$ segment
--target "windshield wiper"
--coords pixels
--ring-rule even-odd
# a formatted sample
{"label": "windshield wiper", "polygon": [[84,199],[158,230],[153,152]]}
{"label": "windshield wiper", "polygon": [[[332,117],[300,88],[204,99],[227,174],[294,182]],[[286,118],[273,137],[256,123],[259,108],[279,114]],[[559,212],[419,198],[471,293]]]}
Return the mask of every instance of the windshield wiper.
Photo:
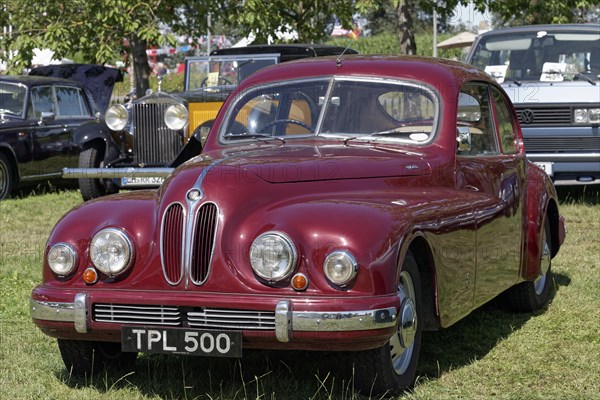
{"label": "windshield wiper", "polygon": [[598,84],[592,79],[584,74],[580,72],[577,72],[574,76],[582,79],[587,81],[591,84],[595,86]]}
{"label": "windshield wiper", "polygon": [[253,133],[249,133],[238,133],[237,134],[231,133],[224,134],[224,138],[229,139],[259,139],[264,141],[273,140],[273,139],[278,140],[285,144],[285,139],[281,137],[277,136],[272,136],[267,134]]}
{"label": "windshield wiper", "polygon": [[370,136],[386,136],[405,135],[409,135],[417,133],[420,133],[429,134],[429,133],[423,130],[418,130],[400,131],[393,129],[391,130],[383,131],[379,131],[370,133]]}

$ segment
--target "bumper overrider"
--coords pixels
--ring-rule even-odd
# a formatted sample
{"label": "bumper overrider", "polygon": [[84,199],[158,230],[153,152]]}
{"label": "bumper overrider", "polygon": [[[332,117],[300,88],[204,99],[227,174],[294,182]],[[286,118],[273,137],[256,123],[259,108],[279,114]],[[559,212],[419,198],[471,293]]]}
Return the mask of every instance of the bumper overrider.
{"label": "bumper overrider", "polygon": [[[253,335],[263,339],[271,335],[275,343],[284,344],[296,342],[301,343],[306,340],[313,343],[309,348],[319,348],[314,344],[320,340],[340,338],[346,345],[340,343],[341,348],[357,349],[375,347],[384,343],[396,330],[400,302],[397,294],[378,299],[376,308],[370,309],[364,301],[357,301],[357,309],[349,310],[345,306],[343,310],[322,311],[323,305],[317,310],[295,310],[294,308],[306,307],[306,299],[297,302],[287,299],[277,300],[270,312],[274,312],[274,329],[270,332],[248,330],[244,328],[240,329],[249,343],[253,343]],[[35,323],[47,334],[57,337],[62,337],[101,340],[117,341],[120,326],[131,325],[117,321],[106,324],[93,320],[92,313],[91,295],[85,292],[75,293],[72,301],[49,301],[48,295],[36,296],[35,291],[30,301],[30,314]],[[349,297],[345,303],[353,301]],[[340,302],[330,302],[334,306]],[[352,346],[355,341],[358,347]],[[120,303],[112,303],[118,307]],[[286,346],[273,346],[277,348]]]}

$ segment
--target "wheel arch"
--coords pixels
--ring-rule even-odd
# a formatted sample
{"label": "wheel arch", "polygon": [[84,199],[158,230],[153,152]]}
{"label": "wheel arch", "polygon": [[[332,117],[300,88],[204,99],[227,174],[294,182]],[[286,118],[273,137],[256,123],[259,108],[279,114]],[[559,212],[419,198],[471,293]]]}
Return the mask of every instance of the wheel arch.
{"label": "wheel arch", "polygon": [[423,307],[423,329],[430,331],[438,330],[440,326],[439,319],[439,313],[437,303],[437,285],[435,264],[432,250],[430,245],[426,238],[421,234],[415,234],[400,253],[403,260],[409,250],[417,262],[420,275]]}
{"label": "wheel arch", "polygon": [[557,205],[554,199],[550,199],[547,206],[546,211],[546,215],[548,219],[550,224],[551,242],[551,256],[554,257],[558,252],[560,247],[559,232],[559,221],[560,217]]}

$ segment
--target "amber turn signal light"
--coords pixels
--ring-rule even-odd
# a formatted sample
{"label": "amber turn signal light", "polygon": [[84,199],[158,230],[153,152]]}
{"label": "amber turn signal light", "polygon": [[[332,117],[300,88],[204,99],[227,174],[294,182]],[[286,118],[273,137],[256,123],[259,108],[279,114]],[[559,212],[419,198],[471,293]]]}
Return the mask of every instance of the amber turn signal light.
{"label": "amber turn signal light", "polygon": [[308,286],[309,282],[308,283],[308,279],[304,274],[300,273],[298,273],[293,276],[291,283],[292,281],[292,286],[295,290],[300,291],[301,291],[305,290]]}
{"label": "amber turn signal light", "polygon": [[91,267],[86,269],[83,273],[83,280],[88,284],[95,284],[98,280],[98,275],[97,271],[93,268],[92,269]]}

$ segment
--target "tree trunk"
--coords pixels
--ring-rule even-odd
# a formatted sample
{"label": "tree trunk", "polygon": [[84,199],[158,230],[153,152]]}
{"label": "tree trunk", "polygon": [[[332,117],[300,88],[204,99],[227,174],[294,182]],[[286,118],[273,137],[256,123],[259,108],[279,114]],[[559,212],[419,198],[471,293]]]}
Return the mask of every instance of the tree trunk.
{"label": "tree trunk", "polygon": [[144,96],[149,88],[149,80],[150,68],[146,51],[147,45],[146,41],[141,39],[134,35],[128,38],[131,50],[130,61],[131,59],[131,69],[135,82],[135,94],[137,98]]}
{"label": "tree trunk", "polygon": [[416,55],[416,47],[413,24],[411,13],[412,11],[412,4],[411,0],[398,0],[396,12],[398,18],[397,31],[398,41],[399,39],[400,54],[407,55]]}

